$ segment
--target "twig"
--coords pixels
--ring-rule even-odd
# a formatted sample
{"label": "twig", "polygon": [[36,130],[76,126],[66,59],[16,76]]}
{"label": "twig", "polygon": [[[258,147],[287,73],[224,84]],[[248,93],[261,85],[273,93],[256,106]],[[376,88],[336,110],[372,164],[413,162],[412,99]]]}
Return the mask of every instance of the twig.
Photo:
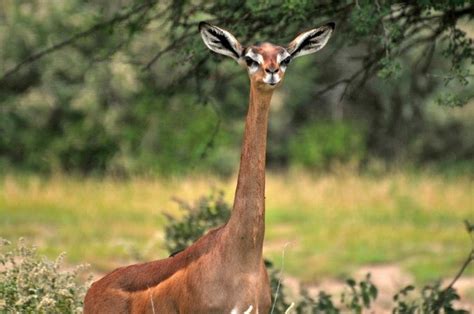
{"label": "twig", "polygon": [[444,292],[449,290],[449,289],[453,287],[457,280],[460,278],[467,267],[473,260],[474,262],[474,239],[473,235],[474,233],[470,226],[470,224],[466,219],[465,223],[467,227],[469,236],[470,236],[472,244],[471,250],[468,256],[464,262],[461,268],[448,286],[443,290]]}
{"label": "twig", "polygon": [[101,56],[98,56],[94,58],[90,61],[88,66],[87,69],[89,69],[92,67],[97,63],[99,63],[104,62],[109,60],[121,49],[126,45],[128,44],[128,40],[123,40],[125,41],[121,41],[120,43],[116,45],[105,54]]}
{"label": "twig", "polygon": [[465,270],[474,259],[474,247],[470,252],[468,256],[464,262],[461,268],[458,272],[454,278],[451,282],[443,291],[446,291],[453,287],[457,280],[461,277]]}
{"label": "twig", "polygon": [[432,62],[436,48],[436,41],[433,41],[425,50],[425,52],[421,55],[419,63],[421,64],[421,69],[422,73],[427,73]]}
{"label": "twig", "polygon": [[[282,251],[282,255],[281,268],[279,274],[279,278],[277,286],[275,293],[274,300],[271,311],[270,313],[273,314],[275,309],[276,303],[278,297],[281,284],[284,267],[285,250],[290,243],[291,242],[287,242],[284,246]],[[291,306],[290,307],[291,309]]]}
{"label": "twig", "polygon": [[159,51],[144,65],[142,69],[143,71],[148,70],[149,70],[154,63],[165,54],[169,52],[180,45],[184,39],[196,34],[198,32],[194,31],[196,32],[186,33],[176,40],[175,40],[165,48]]}
{"label": "twig", "polygon": [[294,307],[295,303],[293,301],[287,309],[286,308],[285,314],[289,314],[291,309]]}
{"label": "twig", "polygon": [[324,88],[318,91],[314,94],[314,96],[318,97],[323,95],[336,87],[341,84],[346,84],[350,82],[350,78],[345,78],[336,81],[328,85]]}
{"label": "twig", "polygon": [[209,138],[203,150],[200,155],[200,157],[199,159],[201,160],[205,158],[207,153],[209,150],[213,145],[218,133],[219,133],[222,120],[220,114],[217,114],[217,119],[215,127],[214,127],[210,137]]}
{"label": "twig", "polygon": [[[385,52],[387,58],[390,57],[390,50],[388,36],[388,31],[383,20],[383,16],[380,20],[383,30],[383,41]],[[375,2],[377,9],[378,12],[381,16],[381,7],[378,1],[379,0],[375,0]]]}

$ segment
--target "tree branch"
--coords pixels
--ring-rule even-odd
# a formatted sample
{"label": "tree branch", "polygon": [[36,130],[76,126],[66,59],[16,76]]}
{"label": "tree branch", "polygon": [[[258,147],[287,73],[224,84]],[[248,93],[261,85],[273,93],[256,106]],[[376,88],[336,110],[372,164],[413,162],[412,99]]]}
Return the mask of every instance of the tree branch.
{"label": "tree branch", "polygon": [[144,10],[148,10],[158,3],[156,0],[152,0],[142,3],[144,4],[139,5],[125,13],[116,15],[116,16],[106,21],[101,22],[94,25],[88,29],[82,32],[75,34],[68,38],[49,47],[32,54],[19,63],[9,70],[6,71],[0,78],[0,82],[2,82],[10,76],[22,69],[24,67],[42,58],[47,55],[56,51],[64,48],[80,39],[88,36],[106,27],[115,25],[124,21],[128,19],[136,14],[141,12]]}
{"label": "tree branch", "polygon": [[448,289],[452,288],[457,281],[462,275],[471,262],[474,261],[474,249],[471,249],[471,250],[468,256],[464,262],[461,268],[458,272],[454,278],[451,282],[443,291],[447,291]]}
{"label": "tree branch", "polygon": [[195,31],[190,33],[186,33],[179,38],[175,40],[171,43],[165,48],[157,52],[142,68],[143,71],[148,70],[149,70],[154,63],[165,54],[169,52],[177,47],[182,44],[182,41],[192,35],[196,35],[197,34],[197,30]]}

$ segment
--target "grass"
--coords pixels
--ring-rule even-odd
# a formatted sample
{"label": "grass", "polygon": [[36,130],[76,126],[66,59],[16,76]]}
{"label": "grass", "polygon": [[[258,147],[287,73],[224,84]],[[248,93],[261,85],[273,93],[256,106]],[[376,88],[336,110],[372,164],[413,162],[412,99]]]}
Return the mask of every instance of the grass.
{"label": "grass", "polygon": [[[471,244],[462,224],[463,219],[474,221],[474,185],[472,179],[466,178],[447,179],[427,174],[412,175],[404,173],[391,174],[381,177],[360,176],[349,173],[316,177],[300,173],[282,175],[269,174],[267,178],[267,202],[265,254],[279,265],[283,247],[289,242],[285,262],[285,272],[298,277],[304,281],[316,281],[324,278],[345,276],[363,265],[379,263],[397,263],[410,272],[421,282],[453,275],[465,257]],[[63,251],[67,251],[69,263],[90,263],[95,271],[108,271],[117,266],[141,260],[148,260],[168,256],[163,244],[164,212],[177,213],[178,206],[171,200],[175,196],[185,200],[193,200],[215,188],[223,188],[227,198],[231,203],[236,179],[224,181],[206,176],[183,179],[146,179],[140,178],[124,181],[109,179],[80,179],[72,177],[56,176],[48,179],[32,176],[7,176],[0,180],[0,236],[12,240],[23,236],[39,246],[43,253],[52,257]],[[472,266],[467,275],[474,275]]]}

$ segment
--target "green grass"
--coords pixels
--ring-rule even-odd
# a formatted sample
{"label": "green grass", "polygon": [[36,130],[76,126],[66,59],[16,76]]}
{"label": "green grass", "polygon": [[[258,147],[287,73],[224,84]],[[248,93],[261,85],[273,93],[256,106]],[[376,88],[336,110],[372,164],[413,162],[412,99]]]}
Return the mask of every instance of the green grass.
{"label": "green grass", "polygon": [[[265,254],[279,266],[282,248],[288,243],[285,261],[285,272],[298,277],[304,281],[320,280],[326,277],[342,277],[367,264],[395,263],[412,273],[419,282],[452,276],[461,264],[471,245],[462,223],[465,218],[474,221],[474,183],[468,178],[449,179],[426,174],[412,175],[400,173],[377,178],[360,176],[348,173],[315,178],[298,173],[283,175],[269,174],[267,184],[267,202]],[[90,263],[95,271],[107,271],[117,266],[141,260],[149,260],[168,256],[163,244],[164,211],[177,213],[178,206],[170,200],[175,196],[187,200],[192,200],[210,191],[212,187],[223,188],[230,203],[235,186],[235,178],[225,182],[211,177],[194,177],[186,179],[148,179],[138,178],[126,181],[72,178],[61,176],[46,179],[35,177],[4,176],[0,183],[0,236],[12,240],[24,237],[39,246],[41,252],[50,257],[56,256],[59,252],[66,251],[69,263]],[[472,266],[467,275],[474,275]]]}

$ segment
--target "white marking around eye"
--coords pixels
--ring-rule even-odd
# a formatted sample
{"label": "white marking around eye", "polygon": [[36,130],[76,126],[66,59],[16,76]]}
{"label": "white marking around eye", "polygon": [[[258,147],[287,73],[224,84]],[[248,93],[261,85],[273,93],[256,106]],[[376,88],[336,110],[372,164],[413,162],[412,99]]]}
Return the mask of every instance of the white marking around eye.
{"label": "white marking around eye", "polygon": [[250,314],[253,309],[253,305],[248,306],[250,307],[242,314]]}
{"label": "white marking around eye", "polygon": [[246,54],[246,56],[257,62],[259,65],[248,67],[248,71],[250,75],[251,75],[257,72],[259,67],[263,62],[263,56],[259,54],[255,53],[251,50],[249,50]]}
{"label": "white marking around eye", "polygon": [[263,56],[260,54],[256,53],[251,50],[249,50],[246,55],[247,56],[258,62],[260,64],[264,63],[263,62]]}
{"label": "white marking around eye", "polygon": [[249,75],[250,73],[251,75],[258,71],[259,66],[258,65],[249,67],[248,68]]}
{"label": "white marking around eye", "polygon": [[238,314],[238,310],[237,306],[235,307],[231,310],[230,314]]}

